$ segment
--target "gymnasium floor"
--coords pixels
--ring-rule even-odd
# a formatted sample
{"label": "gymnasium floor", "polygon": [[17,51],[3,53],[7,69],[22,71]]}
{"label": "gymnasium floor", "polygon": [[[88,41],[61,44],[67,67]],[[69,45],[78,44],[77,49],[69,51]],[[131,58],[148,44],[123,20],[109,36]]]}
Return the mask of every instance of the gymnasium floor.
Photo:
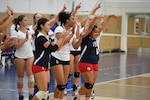
{"label": "gymnasium floor", "polygon": [[[96,97],[95,96],[95,100],[150,100],[150,54],[132,54],[120,53],[116,53],[114,54],[102,54],[100,55],[99,68],[99,74],[94,88]],[[14,65],[9,65],[11,66],[6,66],[1,69],[0,72],[0,100],[18,100],[16,81],[17,77],[16,76],[16,70]],[[65,95],[64,100],[73,100],[72,96],[68,93],[70,92],[69,90],[67,95]],[[28,94],[27,90],[27,86],[25,84],[24,88],[25,92],[24,93],[26,98],[27,98]],[[51,92],[50,96],[50,100],[53,100],[53,95]],[[28,82],[27,81],[25,76],[25,78],[24,83]],[[81,99],[84,100],[84,97]],[[24,99],[27,100],[29,100],[28,99]]]}

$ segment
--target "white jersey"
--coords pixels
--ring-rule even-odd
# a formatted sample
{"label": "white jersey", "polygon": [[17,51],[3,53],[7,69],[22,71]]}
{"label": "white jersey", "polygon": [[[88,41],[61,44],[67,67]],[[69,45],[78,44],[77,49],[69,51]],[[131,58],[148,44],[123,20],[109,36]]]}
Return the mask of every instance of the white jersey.
{"label": "white jersey", "polygon": [[[69,61],[70,59],[70,47],[72,43],[73,37],[69,42],[64,45],[63,46],[59,51],[52,52],[52,54],[51,55],[60,60],[65,61]],[[56,34],[59,32],[64,33],[62,32],[66,31],[62,26],[58,26],[57,28],[56,26],[55,32],[54,36],[55,34],[55,41],[57,41]]]}
{"label": "white jersey", "polygon": [[[35,38],[32,38],[31,40],[32,50],[35,51]],[[31,25],[30,24],[29,29],[34,32],[33,35],[35,33],[33,29],[32,30],[33,25]]]}
{"label": "white jersey", "polygon": [[[16,34],[15,25],[16,24],[12,24],[10,28],[10,38],[15,35],[13,34]],[[20,25],[17,25],[17,29],[19,26]]]}
{"label": "white jersey", "polygon": [[48,33],[48,36],[52,39],[54,39],[55,38],[54,33],[51,29],[50,29]]}
{"label": "white jersey", "polygon": [[10,30],[10,38],[16,33],[15,29],[15,25],[13,25],[15,24],[11,25]]}
{"label": "white jersey", "polygon": [[[33,57],[33,53],[31,43],[32,34],[35,32],[31,30],[28,30],[28,39],[20,48],[16,49],[15,53],[15,57],[26,59],[30,57]],[[19,39],[25,39],[26,38],[26,34],[18,30],[19,31],[14,34],[12,34],[14,35],[10,37],[15,37]]]}

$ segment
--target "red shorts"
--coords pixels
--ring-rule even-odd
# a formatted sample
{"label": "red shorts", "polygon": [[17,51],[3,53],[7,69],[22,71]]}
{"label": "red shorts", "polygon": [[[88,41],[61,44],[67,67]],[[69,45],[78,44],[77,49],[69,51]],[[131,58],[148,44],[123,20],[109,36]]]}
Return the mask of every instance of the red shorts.
{"label": "red shorts", "polygon": [[42,67],[44,66],[40,66],[32,64],[32,72],[35,73],[41,72],[44,71],[49,71],[49,69],[47,68]]}
{"label": "red shorts", "polygon": [[98,71],[98,64],[93,64],[81,62],[78,62],[78,67],[81,73],[85,72],[94,71]]}

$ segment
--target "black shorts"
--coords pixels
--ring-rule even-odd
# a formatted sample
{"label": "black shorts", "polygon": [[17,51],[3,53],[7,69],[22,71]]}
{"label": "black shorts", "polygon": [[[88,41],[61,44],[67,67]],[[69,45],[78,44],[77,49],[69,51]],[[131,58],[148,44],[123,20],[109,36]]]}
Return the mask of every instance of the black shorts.
{"label": "black shorts", "polygon": [[64,65],[69,65],[70,63],[70,61],[63,61],[56,58],[51,55],[50,62],[50,67],[52,67],[56,65],[61,65],[59,64]]}
{"label": "black shorts", "polygon": [[[21,58],[26,61],[28,58]],[[19,57],[14,56],[14,60],[15,59]]]}
{"label": "black shorts", "polygon": [[74,57],[81,54],[81,51],[70,51],[70,55],[71,53]]}

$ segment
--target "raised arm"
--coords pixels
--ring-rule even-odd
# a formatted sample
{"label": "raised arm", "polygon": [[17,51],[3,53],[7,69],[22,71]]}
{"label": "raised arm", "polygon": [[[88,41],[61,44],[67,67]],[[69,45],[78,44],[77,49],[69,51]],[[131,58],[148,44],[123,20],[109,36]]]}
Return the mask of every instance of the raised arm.
{"label": "raised arm", "polygon": [[5,31],[8,26],[9,26],[9,24],[11,21],[13,17],[13,11],[11,7],[7,6],[7,12],[8,16],[3,19],[0,20],[0,32],[1,32]]}
{"label": "raised arm", "polygon": [[87,21],[86,22],[84,27],[84,31],[81,33],[83,37],[83,38],[87,36],[92,30],[94,26],[97,19],[101,19],[102,15],[103,14],[98,14],[100,15],[91,15],[89,16]]}
{"label": "raised arm", "polygon": [[1,25],[7,20],[9,16],[4,17],[6,18],[0,19],[0,25]]}
{"label": "raised arm", "polygon": [[112,14],[110,15],[104,19],[104,20],[100,25],[98,28],[99,28],[99,33],[105,28],[111,18],[119,19],[117,18],[119,17],[113,14]]}
{"label": "raised arm", "polygon": [[6,18],[0,19],[0,26],[2,24],[8,19],[9,15],[13,15],[13,13],[14,13],[12,8],[9,6],[7,6],[7,11],[6,12],[8,16],[4,17]]}
{"label": "raised arm", "polygon": [[90,13],[90,15],[96,14],[95,13],[99,8],[101,8],[101,3],[98,4],[94,7]]}
{"label": "raised arm", "polygon": [[78,49],[81,44],[83,38],[85,38],[92,30],[94,26],[96,19],[101,17],[101,15],[97,16],[99,15],[96,16],[92,15],[90,15],[87,20],[85,24],[84,29],[80,35],[79,39],[74,39],[72,46],[73,44],[74,49]]}
{"label": "raised arm", "polygon": [[76,34],[75,32],[76,35],[77,40],[79,38],[81,25],[79,21],[78,22],[78,17],[76,15],[77,10],[81,8],[81,3],[77,4],[79,5],[76,5],[75,9],[73,10],[71,15],[75,17],[76,29]]}
{"label": "raised arm", "polygon": [[81,4],[80,2],[77,6],[76,4],[76,8],[72,11],[72,16],[76,16],[76,13],[79,8],[81,8]]}
{"label": "raised arm", "polygon": [[[101,8],[101,3],[100,3],[96,5],[92,10],[89,15],[94,15],[96,11],[100,8]],[[81,26],[85,26],[84,25],[87,19],[87,17],[85,18],[81,21]]]}
{"label": "raised arm", "polygon": [[65,4],[64,4],[63,8],[61,10],[58,14],[56,14],[54,18],[50,20],[50,26],[52,26],[56,23],[57,23],[59,19],[58,16],[60,12],[64,12],[67,8]]}

